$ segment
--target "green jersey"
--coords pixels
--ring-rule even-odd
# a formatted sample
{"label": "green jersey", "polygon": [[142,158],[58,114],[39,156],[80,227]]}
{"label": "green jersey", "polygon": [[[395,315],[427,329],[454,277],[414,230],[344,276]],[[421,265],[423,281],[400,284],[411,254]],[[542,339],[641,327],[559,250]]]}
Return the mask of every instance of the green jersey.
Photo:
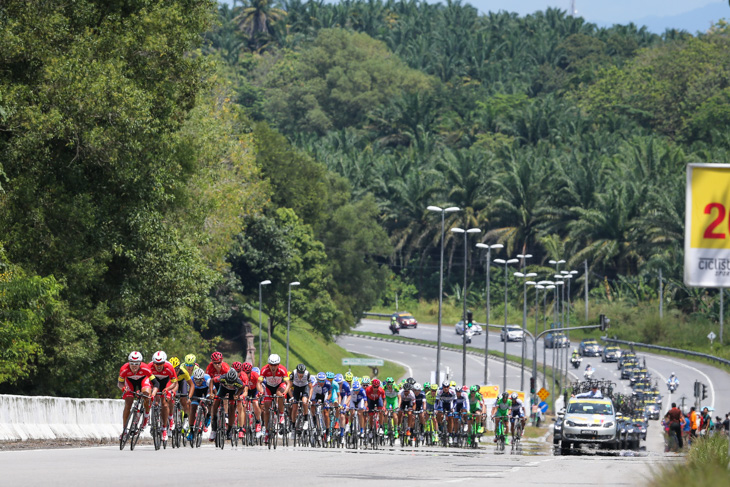
{"label": "green jersey", "polygon": [[494,405],[497,409],[495,416],[508,416],[511,410],[512,404],[511,398],[505,402],[500,400]]}
{"label": "green jersey", "polygon": [[474,413],[482,409],[482,405],[483,397],[478,391],[474,394],[470,394],[468,398],[469,402],[470,409],[470,413]]}

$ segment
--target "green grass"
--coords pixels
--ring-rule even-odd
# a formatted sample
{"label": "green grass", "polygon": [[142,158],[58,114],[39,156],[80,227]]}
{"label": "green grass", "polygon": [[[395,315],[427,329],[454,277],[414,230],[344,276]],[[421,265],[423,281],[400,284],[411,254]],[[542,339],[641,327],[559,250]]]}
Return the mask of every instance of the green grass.
{"label": "green grass", "polygon": [[[290,337],[290,344],[289,367],[293,368],[300,363],[304,363],[310,372],[329,371],[336,373],[347,373],[347,366],[342,366],[342,358],[349,358],[354,357],[367,358],[367,355],[350,353],[333,342],[328,342],[305,323],[297,322],[291,324]],[[286,360],[286,326],[278,326],[272,335],[271,352],[279,354],[282,359],[282,365]],[[384,365],[379,368],[378,377],[403,377],[406,372],[404,367],[386,360]],[[243,361],[243,349],[242,345],[236,350],[226,353],[225,357],[227,362]],[[350,369],[355,376],[373,375],[370,367],[362,366],[355,366]],[[268,354],[268,344],[264,316],[263,342],[262,344],[264,363]],[[256,321],[251,328],[255,338],[254,342],[258,354],[258,315]]]}
{"label": "green grass", "polygon": [[703,437],[694,442],[684,461],[677,460],[677,463],[663,468],[655,472],[653,478],[648,484],[652,487],[696,487],[730,485],[730,472],[728,468],[730,460],[728,453],[728,438],[721,435],[714,435],[709,437]]}
{"label": "green grass", "polygon": [[[547,400],[550,405],[555,399],[555,396],[551,386],[552,385],[553,369],[549,365],[546,369],[546,390],[551,393]],[[399,336],[397,339],[403,341],[423,344],[436,345],[436,342],[408,337]],[[383,334],[368,332],[363,332],[357,331],[357,334],[382,338],[393,339],[392,334]],[[442,343],[442,348],[459,351],[463,350],[461,345],[446,343]],[[525,362],[526,376],[526,383],[532,369],[532,361],[526,358]],[[509,354],[507,354],[507,359],[513,362],[521,363],[521,357]],[[499,359],[503,358],[504,354],[498,351],[490,350],[489,355]],[[483,349],[478,349],[475,347],[466,347],[469,352],[483,353]],[[542,366],[538,363],[538,373],[542,373]],[[541,383],[541,381],[538,381],[538,390]]]}

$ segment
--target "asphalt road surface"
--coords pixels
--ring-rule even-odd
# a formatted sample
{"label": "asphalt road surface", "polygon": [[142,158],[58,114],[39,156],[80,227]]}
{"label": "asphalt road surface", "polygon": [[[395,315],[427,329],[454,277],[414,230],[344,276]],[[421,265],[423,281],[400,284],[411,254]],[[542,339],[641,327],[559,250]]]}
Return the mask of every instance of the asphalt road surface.
{"label": "asphalt road surface", "polygon": [[[708,386],[708,398],[701,404],[715,409],[713,416],[723,416],[730,411],[730,374],[710,365],[674,357],[669,357],[637,351],[637,356],[641,359],[646,358],[647,367],[659,384],[664,398],[663,405],[665,410],[674,402],[681,404],[681,397],[685,396],[685,406],[694,405],[693,385],[696,379]],[[619,372],[615,363],[602,363],[600,357],[590,358],[584,357],[580,370],[569,367],[571,374],[582,377],[583,370],[589,362],[595,370],[594,378],[612,379],[616,382],[618,392],[631,392],[627,381],[621,381]],[[436,341],[437,337],[437,325],[419,323],[418,328],[400,330],[400,336]],[[387,320],[364,319],[354,331],[363,331],[379,333],[389,333]],[[474,379],[483,380],[483,359],[479,360],[481,367],[477,365],[477,357],[469,357],[467,364],[467,382],[472,383]],[[462,337],[455,334],[453,324],[442,325],[442,343],[462,344]],[[502,362],[490,357],[489,378],[492,383],[502,385],[502,367],[492,367],[493,362]],[[670,396],[665,382],[673,371],[680,380],[680,387]],[[490,332],[489,349],[502,352],[503,348],[498,332]],[[436,350],[421,348],[414,353],[430,358],[432,371],[434,369]],[[521,356],[521,342],[509,342],[507,348],[508,355]],[[485,345],[485,335],[476,335],[469,346],[483,349]],[[455,365],[444,363],[451,366],[455,373],[457,382],[461,379],[462,366],[460,359]],[[520,386],[518,370],[518,383],[514,383],[514,369],[508,369],[508,387]],[[547,349],[545,355],[548,366],[553,364],[553,349]],[[543,348],[541,339],[538,343],[538,363],[543,364]],[[533,357],[532,345],[529,339],[525,342],[527,358]],[[529,384],[530,370],[525,370],[525,389]],[[574,340],[569,350],[578,345]],[[380,346],[381,342],[374,342]]]}

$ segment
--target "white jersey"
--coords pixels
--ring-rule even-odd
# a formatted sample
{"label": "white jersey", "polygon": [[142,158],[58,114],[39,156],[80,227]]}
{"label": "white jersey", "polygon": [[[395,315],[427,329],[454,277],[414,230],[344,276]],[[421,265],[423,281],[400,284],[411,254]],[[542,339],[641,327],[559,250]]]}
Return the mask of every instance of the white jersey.
{"label": "white jersey", "polygon": [[293,371],[290,376],[290,379],[293,385],[294,386],[299,387],[308,386],[310,381],[310,375],[309,371],[305,371],[301,376],[297,371]]}

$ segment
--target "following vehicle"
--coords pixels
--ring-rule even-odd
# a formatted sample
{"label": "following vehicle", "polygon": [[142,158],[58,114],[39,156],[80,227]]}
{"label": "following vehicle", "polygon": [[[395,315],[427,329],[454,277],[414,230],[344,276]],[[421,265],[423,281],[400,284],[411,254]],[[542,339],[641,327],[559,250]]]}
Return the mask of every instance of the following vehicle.
{"label": "following vehicle", "polygon": [[602,355],[602,362],[617,362],[621,355],[621,349],[617,346],[608,346],[604,348]]}
{"label": "following vehicle", "polygon": [[578,351],[580,355],[585,357],[590,356],[597,357],[601,355],[602,351],[598,343],[595,339],[585,339],[580,342]]}
{"label": "following vehicle", "polygon": [[524,341],[524,333],[522,329],[519,325],[507,325],[507,327],[502,327],[500,335],[501,341]]}
{"label": "following vehicle", "polygon": [[611,449],[617,448],[617,421],[612,400],[608,398],[597,399],[573,397],[569,399],[567,407],[562,417],[560,435],[561,449],[564,453],[572,448],[577,448],[582,444],[592,444]]}

